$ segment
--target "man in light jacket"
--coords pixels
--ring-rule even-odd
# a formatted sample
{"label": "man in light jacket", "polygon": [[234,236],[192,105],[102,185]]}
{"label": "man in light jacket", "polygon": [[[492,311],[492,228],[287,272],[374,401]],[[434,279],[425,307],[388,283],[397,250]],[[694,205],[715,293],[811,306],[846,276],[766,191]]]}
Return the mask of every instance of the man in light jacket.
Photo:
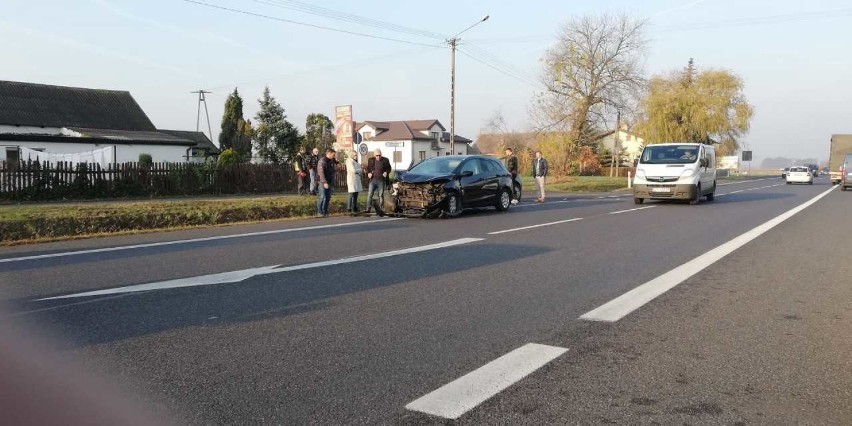
{"label": "man in light jacket", "polygon": [[546,160],[542,156],[541,151],[535,151],[535,158],[533,161],[533,176],[539,189],[540,197],[536,199],[536,203],[543,203],[545,199],[545,188],[546,178],[548,171],[548,165]]}

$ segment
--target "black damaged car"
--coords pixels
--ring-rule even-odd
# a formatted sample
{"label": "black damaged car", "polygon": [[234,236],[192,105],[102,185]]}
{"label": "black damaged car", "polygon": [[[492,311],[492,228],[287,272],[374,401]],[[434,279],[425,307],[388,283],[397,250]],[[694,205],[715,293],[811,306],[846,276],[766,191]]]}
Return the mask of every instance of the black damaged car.
{"label": "black damaged car", "polygon": [[513,199],[520,199],[521,189],[520,178],[513,181],[509,172],[501,162],[493,158],[477,155],[468,156],[444,156],[429,158],[415,165],[407,171],[398,174],[394,190],[395,213],[406,216],[423,217],[456,216],[468,208],[493,206],[499,211],[509,210]]}

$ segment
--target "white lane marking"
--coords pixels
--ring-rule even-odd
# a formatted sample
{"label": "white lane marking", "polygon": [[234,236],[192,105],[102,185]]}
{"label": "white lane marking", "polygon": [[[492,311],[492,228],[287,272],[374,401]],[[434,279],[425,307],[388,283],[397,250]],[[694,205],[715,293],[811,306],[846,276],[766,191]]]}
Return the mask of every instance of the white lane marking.
{"label": "white lane marking", "polygon": [[831,188],[808,201],[784,213],[729,241],[666,273],[631,290],[603,305],[582,315],[579,319],[595,321],[615,322],[669,290],[741,247],[828,195],[835,188]]}
{"label": "white lane marking", "polygon": [[723,186],[739,184],[769,180],[774,179],[776,178],[762,178],[760,179],[746,180],[734,182],[732,182],[717,184],[717,186]]}
{"label": "white lane marking", "polygon": [[567,203],[577,201],[575,200],[560,200],[562,201],[558,201],[539,203],[523,204],[515,205],[511,208],[513,208],[534,207],[543,205],[556,204]]}
{"label": "white lane marking", "polygon": [[610,215],[620,214],[635,211],[648,209],[656,207],[657,206],[645,206],[647,207],[643,207],[630,209],[618,211],[607,213]]}
{"label": "white lane marking", "polygon": [[741,193],[745,191],[746,190],[736,190],[738,191],[733,191],[728,193],[728,195],[739,193]]}
{"label": "white lane marking", "polygon": [[573,218],[571,219],[558,221],[540,224],[511,229],[492,232],[488,233],[488,235],[495,235],[512,232],[530,229],[547,226],[577,221],[582,220],[582,218]]}
{"label": "white lane marking", "polygon": [[18,312],[4,316],[0,317],[0,319],[3,319],[16,317],[40,312],[51,311],[69,307],[88,304],[109,300],[122,298],[127,296],[130,294],[120,294],[96,299],[60,305],[35,310]]}
{"label": "white lane marking", "polygon": [[456,419],[483,402],[565,353],[568,349],[558,347],[529,343],[502,356],[469,373],[406,405],[406,409],[449,419]]}
{"label": "white lane marking", "polygon": [[402,220],[402,218],[389,218],[376,220],[314,226],[299,228],[294,228],[238,234],[218,236],[150,243],[123,246],[73,251],[0,259],[0,263],[7,263],[41,259],[81,255],[86,254],[109,252],[154,247],[210,241],[277,234],[304,231],[359,225],[379,223],[389,221]]}
{"label": "white lane marking", "polygon": [[63,299],[138,292],[145,291],[210,285],[240,282],[255,276],[288,272],[344,264],[433,250],[466,244],[484,240],[481,238],[462,238],[445,242],[391,251],[339,259],[284,267],[277,265],[199,276],[107,289],[86,292],[38,299],[36,301]]}

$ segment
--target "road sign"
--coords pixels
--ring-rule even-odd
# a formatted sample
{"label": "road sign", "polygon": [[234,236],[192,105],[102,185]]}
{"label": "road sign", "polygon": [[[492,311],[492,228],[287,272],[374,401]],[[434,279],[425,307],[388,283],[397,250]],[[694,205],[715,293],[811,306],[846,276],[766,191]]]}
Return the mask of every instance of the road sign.
{"label": "road sign", "polygon": [[388,147],[402,147],[404,146],[404,142],[385,142],[385,146]]}
{"label": "road sign", "polygon": [[748,162],[752,161],[752,151],[743,151],[742,154],[742,160]]}
{"label": "road sign", "polygon": [[362,155],[367,155],[369,149],[367,144],[365,143],[361,143],[359,146],[359,153]]}

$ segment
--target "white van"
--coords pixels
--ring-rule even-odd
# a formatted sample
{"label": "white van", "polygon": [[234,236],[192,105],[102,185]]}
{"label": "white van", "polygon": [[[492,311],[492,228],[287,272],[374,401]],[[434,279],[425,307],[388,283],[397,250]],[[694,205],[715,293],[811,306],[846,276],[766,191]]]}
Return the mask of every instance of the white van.
{"label": "white van", "polygon": [[635,204],[642,204],[645,199],[674,200],[688,200],[690,204],[697,204],[702,196],[706,196],[707,200],[713,201],[716,188],[716,161],[715,148],[710,145],[694,143],[672,143],[645,146],[637,164],[636,173],[633,183]]}

